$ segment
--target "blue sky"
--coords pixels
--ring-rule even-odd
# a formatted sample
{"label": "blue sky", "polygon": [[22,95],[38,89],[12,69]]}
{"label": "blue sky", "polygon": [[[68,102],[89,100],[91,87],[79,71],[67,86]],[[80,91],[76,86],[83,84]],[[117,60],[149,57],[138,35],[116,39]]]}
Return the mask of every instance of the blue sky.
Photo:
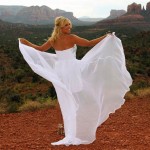
{"label": "blue sky", "polygon": [[137,2],[135,3],[140,4],[145,7],[147,2],[150,2],[150,0],[39,0],[41,1],[37,0],[0,0],[0,5],[16,5],[31,6],[36,5],[40,6],[45,5],[53,9],[57,9],[56,8],[71,12],[73,12],[74,16],[77,17],[87,16],[92,17],[108,17],[111,9],[115,9],[119,10],[122,9],[127,10],[127,5],[132,4],[133,2]]}

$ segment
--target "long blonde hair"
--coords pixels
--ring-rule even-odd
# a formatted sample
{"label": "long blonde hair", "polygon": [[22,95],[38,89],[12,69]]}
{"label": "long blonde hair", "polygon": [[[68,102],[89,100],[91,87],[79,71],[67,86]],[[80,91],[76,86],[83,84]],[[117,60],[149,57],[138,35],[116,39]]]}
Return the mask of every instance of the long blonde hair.
{"label": "long blonde hair", "polygon": [[57,40],[62,33],[61,30],[61,28],[65,26],[65,24],[69,22],[72,28],[72,24],[70,20],[69,19],[62,16],[59,17],[56,17],[55,19],[55,23],[53,31],[50,38],[50,41],[53,43]]}

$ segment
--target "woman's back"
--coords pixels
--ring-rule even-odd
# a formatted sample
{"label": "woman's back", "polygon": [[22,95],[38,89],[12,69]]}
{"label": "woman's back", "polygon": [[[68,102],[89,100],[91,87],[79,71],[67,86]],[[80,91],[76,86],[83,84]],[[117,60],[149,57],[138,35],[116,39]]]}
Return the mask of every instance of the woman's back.
{"label": "woman's back", "polygon": [[72,35],[68,34],[70,35],[62,35],[53,43],[52,44],[53,48],[56,50],[60,50],[60,51],[71,48],[75,45],[73,44],[75,44],[73,40]]}

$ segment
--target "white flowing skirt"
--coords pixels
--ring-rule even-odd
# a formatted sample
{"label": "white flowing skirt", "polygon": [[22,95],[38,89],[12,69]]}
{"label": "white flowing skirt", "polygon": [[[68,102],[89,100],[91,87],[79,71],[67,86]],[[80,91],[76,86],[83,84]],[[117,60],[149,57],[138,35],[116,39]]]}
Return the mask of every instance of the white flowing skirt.
{"label": "white flowing skirt", "polygon": [[123,103],[125,102],[124,97],[125,93],[129,91],[129,87],[132,83],[132,79],[129,73],[126,68],[125,59],[124,53],[121,41],[115,35],[111,36],[112,35],[108,36],[91,49],[80,61],[75,58],[66,60],[59,60],[56,54],[52,54],[44,52],[41,52],[20,43],[20,50],[23,55],[25,59],[32,69],[35,72],[46,79],[52,82],[56,90],[57,95],[63,117],[65,133],[65,138],[59,141],[51,144],[56,145],[71,145],[88,144],[93,142],[96,138],[96,133],[97,127],[101,125],[109,116],[109,114],[115,112],[116,109],[120,108]]}

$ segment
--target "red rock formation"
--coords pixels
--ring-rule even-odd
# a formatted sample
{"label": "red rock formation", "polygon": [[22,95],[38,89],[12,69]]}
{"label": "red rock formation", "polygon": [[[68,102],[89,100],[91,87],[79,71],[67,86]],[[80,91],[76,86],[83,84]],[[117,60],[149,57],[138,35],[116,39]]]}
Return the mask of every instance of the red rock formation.
{"label": "red rock formation", "polygon": [[123,22],[131,22],[140,21],[144,21],[144,17],[142,15],[138,14],[131,14],[122,16],[119,18],[120,22],[122,21]]}
{"label": "red rock formation", "polygon": [[110,16],[106,18],[108,19],[112,19],[117,18],[125,14],[127,12],[124,10],[111,10],[110,12]]}
{"label": "red rock formation", "polygon": [[146,11],[150,13],[150,2],[148,2],[146,6]]}
{"label": "red rock formation", "polygon": [[141,4],[132,3],[131,5],[128,5],[127,12],[129,14],[140,14],[141,12]]}

